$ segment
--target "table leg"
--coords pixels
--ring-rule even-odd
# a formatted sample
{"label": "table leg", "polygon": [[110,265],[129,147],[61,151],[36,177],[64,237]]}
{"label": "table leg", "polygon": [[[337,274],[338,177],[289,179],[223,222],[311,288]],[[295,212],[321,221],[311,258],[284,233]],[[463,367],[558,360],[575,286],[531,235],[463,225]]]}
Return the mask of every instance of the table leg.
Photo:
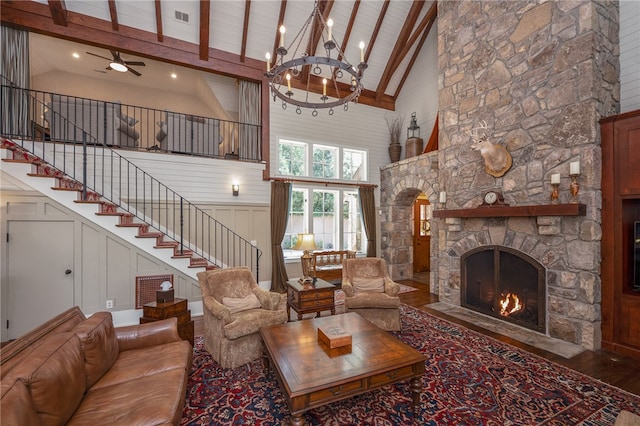
{"label": "table leg", "polygon": [[299,413],[297,414],[292,414],[291,418],[290,419],[290,425],[293,426],[304,426],[305,424],[304,413]]}
{"label": "table leg", "polygon": [[287,304],[287,321],[291,320],[290,319],[290,306],[288,302]]}
{"label": "table leg", "polygon": [[410,387],[412,392],[414,417],[417,419],[420,414],[420,396],[422,388],[421,377],[415,377],[410,380]]}

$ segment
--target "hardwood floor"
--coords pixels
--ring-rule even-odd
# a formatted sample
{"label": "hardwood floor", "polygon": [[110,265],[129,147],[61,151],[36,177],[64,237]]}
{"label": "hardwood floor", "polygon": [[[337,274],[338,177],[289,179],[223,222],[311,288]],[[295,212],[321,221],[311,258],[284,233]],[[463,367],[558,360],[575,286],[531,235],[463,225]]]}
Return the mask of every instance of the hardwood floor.
{"label": "hardwood floor", "polygon": [[[495,333],[429,308],[429,304],[438,302],[438,296],[430,293],[428,283],[419,276],[415,280],[398,280],[399,283],[415,287],[418,291],[400,294],[401,302],[447,320],[522,349],[607,383],[640,396],[640,360],[635,359],[604,351],[585,351],[575,357],[568,359],[532,346],[525,344],[500,334]],[[203,326],[202,317],[195,317],[195,335],[203,335]]]}

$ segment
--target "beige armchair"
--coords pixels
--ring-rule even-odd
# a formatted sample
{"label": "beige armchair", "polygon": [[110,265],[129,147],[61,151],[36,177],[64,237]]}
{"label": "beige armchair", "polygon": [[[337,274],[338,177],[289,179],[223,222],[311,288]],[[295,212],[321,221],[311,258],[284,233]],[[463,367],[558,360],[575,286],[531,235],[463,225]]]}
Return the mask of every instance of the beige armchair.
{"label": "beige armchair", "polygon": [[288,321],[286,310],[277,308],[281,298],[280,294],[262,289],[257,284],[249,268],[242,267],[238,268],[218,269],[198,273],[197,275],[201,289],[204,315],[205,348],[223,368],[235,368],[262,356],[262,342],[259,327],[283,323]]}
{"label": "beige armchair", "polygon": [[383,330],[401,330],[400,311],[400,300],[398,296],[400,286],[390,278],[385,260],[380,258],[356,258],[344,260],[342,272],[342,289],[345,294],[345,307],[347,312],[354,311]]}

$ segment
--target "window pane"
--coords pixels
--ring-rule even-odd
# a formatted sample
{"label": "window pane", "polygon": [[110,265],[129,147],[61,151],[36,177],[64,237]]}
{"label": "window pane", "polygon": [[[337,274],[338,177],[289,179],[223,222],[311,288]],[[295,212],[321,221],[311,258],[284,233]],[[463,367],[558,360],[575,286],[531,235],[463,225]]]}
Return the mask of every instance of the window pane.
{"label": "window pane", "polygon": [[305,159],[306,145],[301,143],[297,143],[281,140],[279,144],[279,154],[278,171],[280,175],[302,176],[306,176],[305,165]]}
{"label": "window pane", "polygon": [[337,191],[329,191],[313,190],[313,231],[316,243],[321,248],[329,250],[336,249],[339,245],[338,225],[336,211],[336,201],[339,195]]}
{"label": "window pane", "polygon": [[293,189],[289,216],[285,236],[282,243],[283,253],[285,257],[299,256],[303,255],[301,251],[293,250],[291,249],[297,242],[298,233],[304,233],[306,229],[308,229],[306,209],[307,199],[307,189]]}
{"label": "window pane", "polygon": [[342,171],[343,179],[347,180],[364,181],[367,179],[366,172],[366,153],[367,152],[347,149],[343,149],[343,154]]}
{"label": "window pane", "polygon": [[313,152],[313,177],[328,178],[337,178],[337,159],[338,149],[336,148],[317,145],[314,145]]}
{"label": "window pane", "polygon": [[344,250],[351,250],[359,252],[366,252],[366,237],[364,233],[362,224],[358,193],[353,191],[347,192],[345,191],[343,195],[343,210],[342,215],[343,237],[343,244],[342,246]]}

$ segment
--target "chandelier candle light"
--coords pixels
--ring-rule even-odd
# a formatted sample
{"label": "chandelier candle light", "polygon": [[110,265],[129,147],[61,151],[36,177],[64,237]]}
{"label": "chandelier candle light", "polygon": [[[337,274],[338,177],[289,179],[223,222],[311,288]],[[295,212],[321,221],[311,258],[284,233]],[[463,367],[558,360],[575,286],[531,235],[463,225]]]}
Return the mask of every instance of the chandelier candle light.
{"label": "chandelier candle light", "polygon": [[[268,79],[274,102],[278,97],[282,102],[282,108],[286,109],[288,104],[295,105],[297,114],[302,114],[302,108],[310,108],[314,117],[318,114],[318,109],[329,108],[329,116],[334,114],[333,108],[342,105],[346,112],[350,101],[356,102],[363,89],[362,77],[367,65],[364,61],[364,42],[360,42],[360,63],[356,66],[351,65],[340,46],[333,37],[332,30],[334,22],[330,18],[325,21],[320,11],[318,1],[316,1],[312,12],[287,48],[285,46],[284,37],[286,30],[283,24],[280,28],[280,38],[274,61],[275,66],[272,67],[272,58],[270,53],[265,54],[267,71],[265,75]],[[308,51],[314,39],[314,35],[318,33],[325,51],[324,57]],[[291,86],[291,78],[298,78],[306,89],[293,92]],[[328,83],[333,87],[336,99],[330,102],[327,93]],[[316,95],[310,90],[312,86],[316,87],[322,83],[322,96]],[[342,78],[346,78],[346,82],[339,82]],[[335,58],[330,56],[335,50]],[[283,84],[286,79],[286,92]]]}

